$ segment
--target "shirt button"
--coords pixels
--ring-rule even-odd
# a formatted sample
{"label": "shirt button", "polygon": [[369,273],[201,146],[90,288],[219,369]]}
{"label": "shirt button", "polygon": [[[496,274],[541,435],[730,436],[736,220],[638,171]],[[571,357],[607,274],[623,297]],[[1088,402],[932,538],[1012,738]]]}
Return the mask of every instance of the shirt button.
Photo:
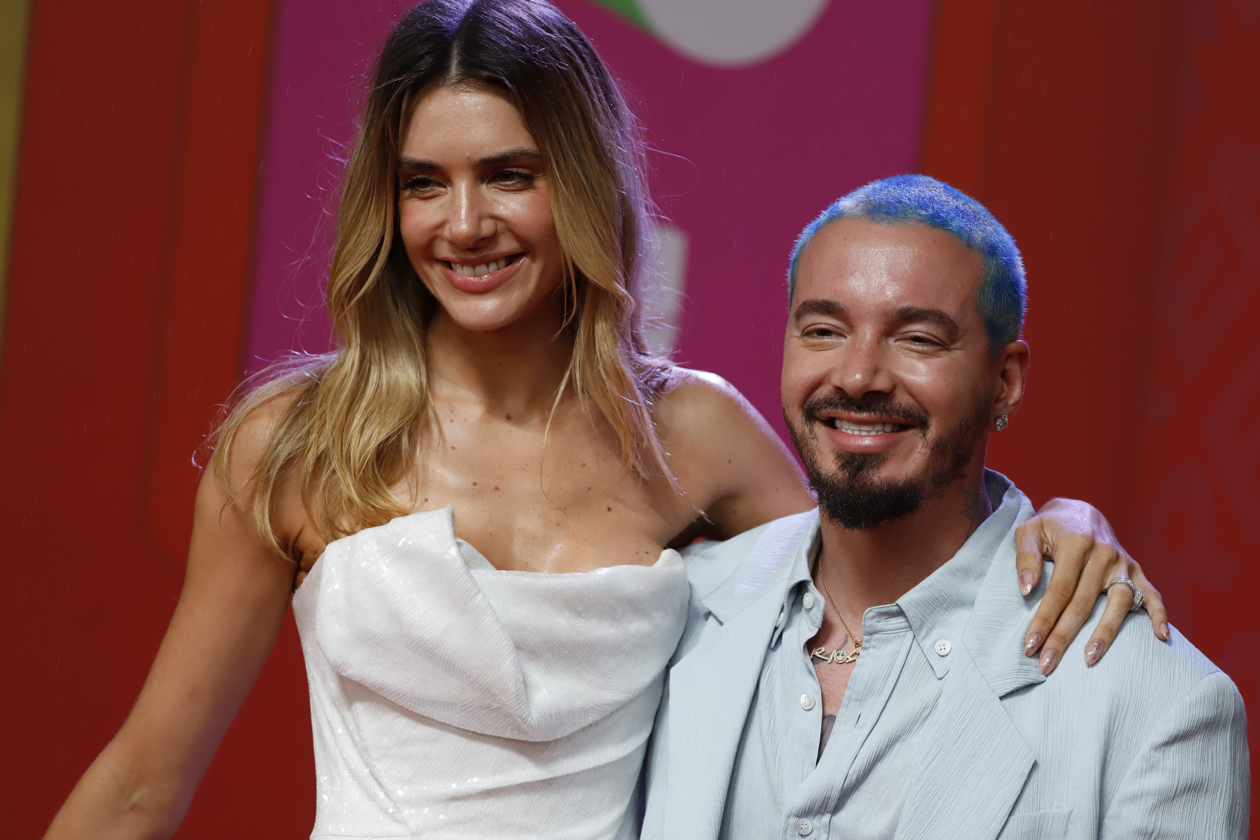
{"label": "shirt button", "polygon": [[810,694],[802,694],[800,701],[801,706],[805,711],[809,711],[813,709],[815,705],[815,700]]}
{"label": "shirt button", "polygon": [[947,656],[951,651],[951,645],[949,641],[944,639],[942,639],[935,642],[934,649],[937,655],[943,657]]}
{"label": "shirt button", "polygon": [[805,610],[810,610],[813,608],[815,599],[811,592],[806,592],[803,597],[802,602]]}
{"label": "shirt button", "polygon": [[802,818],[796,822],[796,830],[799,836],[807,836],[811,834],[813,830],[812,822],[808,819]]}
{"label": "shirt button", "polygon": [[776,620],[775,625],[776,628],[781,628],[785,620],[785,612],[781,611]]}

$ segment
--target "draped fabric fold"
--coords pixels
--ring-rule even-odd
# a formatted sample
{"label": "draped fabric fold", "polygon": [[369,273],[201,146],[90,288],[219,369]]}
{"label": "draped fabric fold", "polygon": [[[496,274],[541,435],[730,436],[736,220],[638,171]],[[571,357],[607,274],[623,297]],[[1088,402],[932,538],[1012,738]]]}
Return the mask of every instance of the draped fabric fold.
{"label": "draped fabric fold", "polygon": [[664,670],[684,627],[688,589],[681,557],[667,549],[653,566],[614,566],[587,573],[545,574],[497,570],[455,534],[450,509],[412,514],[331,543],[293,599],[310,683],[318,784],[317,837],[499,836],[632,837],[630,813],[643,752],[660,697]]}

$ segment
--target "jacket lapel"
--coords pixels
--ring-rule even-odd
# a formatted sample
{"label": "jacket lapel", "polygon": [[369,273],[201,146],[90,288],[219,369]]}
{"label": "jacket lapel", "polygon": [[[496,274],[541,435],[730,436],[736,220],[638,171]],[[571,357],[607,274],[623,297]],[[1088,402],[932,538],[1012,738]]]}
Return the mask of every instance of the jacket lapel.
{"label": "jacket lapel", "polygon": [[737,750],[771,639],[788,589],[792,566],[798,552],[807,551],[816,531],[817,517],[797,517],[771,525],[727,579],[699,601],[708,613],[700,640],[672,668],[669,678],[669,750],[670,780],[665,818],[665,837],[710,838],[718,835]]}
{"label": "jacket lapel", "polygon": [[996,552],[980,587],[962,638],[964,655],[957,656],[943,686],[941,697],[926,726],[936,734],[906,792],[904,815],[896,836],[904,840],[919,838],[963,838],[981,840],[998,836],[1035,763],[1035,755],[1017,730],[1001,702],[1001,698],[1021,688],[1043,682],[1036,660],[1022,655],[1025,630],[1051,576],[1047,567],[1036,592],[1025,598],[1016,589],[1014,530],[1034,513],[1030,502],[1012,486],[1008,486],[1002,503],[1018,506],[1014,520]]}
{"label": "jacket lapel", "polygon": [[926,724],[936,734],[923,754],[922,764],[906,788],[902,818],[895,836],[900,840],[989,840],[999,834],[1035,762],[1035,756],[1009,718],[998,697],[969,656],[959,657],[945,681],[940,699]]}

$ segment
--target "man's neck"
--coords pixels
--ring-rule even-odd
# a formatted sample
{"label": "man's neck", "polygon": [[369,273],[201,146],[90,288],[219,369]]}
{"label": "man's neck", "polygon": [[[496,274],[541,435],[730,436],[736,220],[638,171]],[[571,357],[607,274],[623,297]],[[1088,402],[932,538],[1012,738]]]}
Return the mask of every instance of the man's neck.
{"label": "man's neck", "polygon": [[869,607],[894,602],[950,559],[992,511],[981,468],[977,473],[926,500],[914,515],[869,529],[855,530],[847,529],[823,515],[821,521],[822,561],[833,590],[838,586],[843,593],[836,592],[840,608],[848,614],[860,616]]}

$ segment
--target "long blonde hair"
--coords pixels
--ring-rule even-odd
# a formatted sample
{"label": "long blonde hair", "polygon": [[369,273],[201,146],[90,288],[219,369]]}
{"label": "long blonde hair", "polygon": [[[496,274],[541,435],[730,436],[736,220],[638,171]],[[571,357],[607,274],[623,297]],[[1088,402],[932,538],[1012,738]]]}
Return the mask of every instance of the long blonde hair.
{"label": "long blonde hair", "polygon": [[398,230],[396,164],[406,99],[432,83],[493,85],[512,97],[545,159],[556,231],[568,263],[565,281],[566,325],[575,347],[556,400],[569,389],[607,421],[619,439],[623,469],[673,483],[651,416],[651,402],[664,386],[671,364],[651,353],[642,337],[636,297],[648,265],[650,203],[643,181],[644,163],[634,121],[613,79],[590,43],[569,19],[543,0],[430,0],[407,13],[393,29],[382,50],[344,182],[326,301],[340,349],[324,356],[309,356],[275,365],[248,384],[214,437],[211,465],[228,492],[227,463],[237,431],[256,410],[282,397],[288,397],[265,451],[246,482],[253,484],[253,513],[262,539],[277,552],[288,555],[270,520],[277,483],[287,476],[296,477],[305,507],[326,540],[334,539],[407,512],[391,489],[414,463],[432,406],[425,354],[425,330],[438,305],[417,277],[403,249]]}

